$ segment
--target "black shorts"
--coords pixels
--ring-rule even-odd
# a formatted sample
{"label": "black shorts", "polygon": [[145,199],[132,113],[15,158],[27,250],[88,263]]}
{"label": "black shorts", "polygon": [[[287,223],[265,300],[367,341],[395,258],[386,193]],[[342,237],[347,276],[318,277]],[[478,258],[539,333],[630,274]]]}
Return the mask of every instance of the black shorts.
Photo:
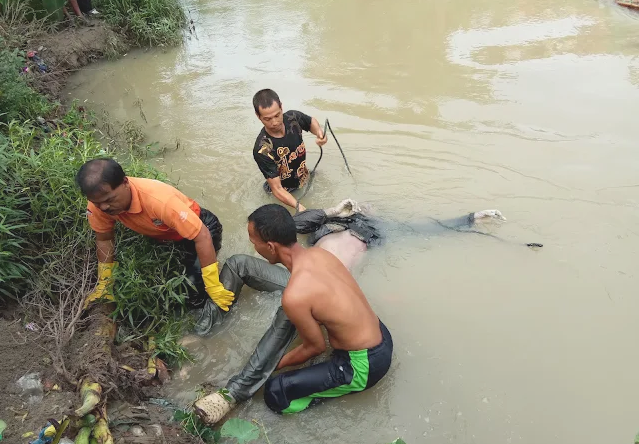
{"label": "black shorts", "polygon": [[393,341],[390,333],[384,324],[380,321],[379,325],[382,333],[382,342],[373,348],[355,351],[335,350],[329,361],[319,364],[296,370],[281,373],[267,381],[265,388],[264,397],[267,406],[275,412],[284,414],[300,412],[310,406],[312,402],[322,398],[331,398],[362,391],[372,387],[386,374],[390,367],[393,349]]}
{"label": "black shorts", "polygon": [[[187,277],[195,287],[196,289],[189,288],[189,294],[187,300],[187,305],[192,308],[202,307],[209,297],[206,291],[202,277],[201,266],[197,254],[194,241],[185,239],[178,242],[178,246],[183,250],[184,254],[183,264],[186,269],[186,273]],[[216,255],[222,247],[222,225],[218,218],[211,212],[201,207],[200,218],[211,234]]]}
{"label": "black shorts", "polygon": [[[272,194],[272,190],[271,190],[270,186],[266,180],[263,184],[263,188],[266,193],[268,194]],[[284,189],[290,193],[292,193],[295,191],[299,190],[299,187],[291,188],[293,187],[283,187]]]}

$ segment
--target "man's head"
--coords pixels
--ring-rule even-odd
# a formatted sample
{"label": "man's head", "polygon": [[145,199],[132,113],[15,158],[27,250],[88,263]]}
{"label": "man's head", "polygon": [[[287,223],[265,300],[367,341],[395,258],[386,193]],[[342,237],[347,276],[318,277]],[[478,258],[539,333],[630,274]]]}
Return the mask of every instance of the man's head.
{"label": "man's head", "polygon": [[283,130],[283,114],[282,105],[278,95],[272,89],[263,89],[256,93],[253,98],[253,104],[256,115],[270,133],[276,133]]}
{"label": "man's head", "polygon": [[267,204],[254,211],[248,218],[248,228],[249,238],[254,245],[256,251],[272,264],[281,262],[281,253],[292,246],[297,242],[295,222],[290,214],[283,206],[276,204]]}
{"label": "man's head", "polygon": [[132,198],[132,194],[128,180],[121,166],[113,159],[104,158],[102,159],[94,159],[87,162],[81,167],[76,176],[76,182],[82,193],[84,195],[101,210],[110,215],[116,215],[128,210],[130,206]]}

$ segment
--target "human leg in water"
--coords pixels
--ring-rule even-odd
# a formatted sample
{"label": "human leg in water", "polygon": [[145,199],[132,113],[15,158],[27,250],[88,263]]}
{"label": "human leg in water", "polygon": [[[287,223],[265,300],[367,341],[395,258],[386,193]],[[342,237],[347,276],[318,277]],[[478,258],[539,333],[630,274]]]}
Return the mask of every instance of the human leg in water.
{"label": "human leg in water", "polygon": [[[288,319],[280,305],[270,326],[261,339],[245,366],[234,376],[230,379],[225,387],[198,400],[194,405],[196,414],[207,424],[214,424],[224,417],[237,403],[251,398],[264,383],[275,369],[296,334],[295,327]],[[277,292],[277,297],[281,298],[281,294],[288,282],[290,274],[285,268],[267,263],[267,261],[246,255],[234,255],[226,261],[220,275],[220,280],[226,288],[238,295],[244,285],[260,291]]]}
{"label": "human leg in water", "polygon": [[[249,399],[258,391],[275,369],[296,334],[294,326],[287,317],[280,306],[271,324],[261,339],[247,363],[238,374],[230,378],[225,387],[198,400],[195,404],[195,411],[202,420],[210,425],[216,423],[230,411],[236,403]],[[290,274],[285,268],[270,264],[264,260],[245,255],[234,255],[226,261],[220,275],[220,282],[237,296],[244,284],[261,291],[277,291],[281,298],[281,293],[287,284]],[[315,227],[321,226],[328,214],[343,216],[352,212],[353,208],[360,209],[346,201],[336,207],[325,210],[313,210],[307,213],[305,217],[299,221],[298,232],[305,232],[304,227],[311,230]],[[215,305],[206,303],[211,313],[210,322],[206,323],[206,307],[199,330],[199,334],[206,334],[213,326],[221,321],[224,315]],[[343,243],[360,252],[362,243],[351,235],[352,242]]]}

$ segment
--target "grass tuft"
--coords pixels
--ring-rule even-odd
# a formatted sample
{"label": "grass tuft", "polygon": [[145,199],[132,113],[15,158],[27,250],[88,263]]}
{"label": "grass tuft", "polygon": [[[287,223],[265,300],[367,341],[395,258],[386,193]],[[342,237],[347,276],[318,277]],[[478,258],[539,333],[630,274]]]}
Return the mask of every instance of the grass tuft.
{"label": "grass tuft", "polygon": [[178,0],[95,0],[95,5],[102,13],[106,21],[124,30],[132,39],[137,46],[168,46],[180,44],[182,40],[182,30],[187,21],[183,9]]}

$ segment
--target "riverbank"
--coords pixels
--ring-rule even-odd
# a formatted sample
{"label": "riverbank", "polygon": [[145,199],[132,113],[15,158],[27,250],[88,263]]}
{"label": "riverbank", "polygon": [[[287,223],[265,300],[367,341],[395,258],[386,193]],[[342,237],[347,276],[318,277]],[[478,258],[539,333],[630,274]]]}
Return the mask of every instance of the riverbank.
{"label": "riverbank", "polygon": [[[149,147],[141,144],[141,132],[131,123],[97,122],[90,110],[78,105],[62,106],[60,94],[69,75],[97,60],[116,57],[137,46],[176,44],[181,40],[184,14],[175,0],[113,2],[109,0],[93,2],[101,11],[100,17],[51,24],[18,1],[1,2],[0,21],[0,121],[0,199],[3,209],[0,221],[0,333],[5,340],[0,346],[0,423],[2,442],[31,443],[52,419],[64,424],[64,419],[76,415],[97,421],[92,433],[97,437],[99,422],[108,423],[116,442],[163,442],[181,444],[203,441],[184,432],[181,423],[172,420],[175,408],[146,402],[162,398],[162,384],[171,376],[164,363],[177,366],[189,357],[178,342],[185,327],[185,278],[179,274],[178,257],[171,247],[159,248],[134,233],[120,231],[116,280],[130,285],[115,288],[117,303],[109,308],[101,304],[84,308],[81,301],[95,287],[96,271],[92,235],[84,216],[86,201],[74,185],[74,174],[85,160],[99,156],[117,157],[131,175],[168,180],[148,164]],[[87,403],[87,384],[97,384],[97,400]],[[71,439],[80,431],[71,424],[64,433]],[[82,404],[91,406],[86,413],[71,413]]]}

